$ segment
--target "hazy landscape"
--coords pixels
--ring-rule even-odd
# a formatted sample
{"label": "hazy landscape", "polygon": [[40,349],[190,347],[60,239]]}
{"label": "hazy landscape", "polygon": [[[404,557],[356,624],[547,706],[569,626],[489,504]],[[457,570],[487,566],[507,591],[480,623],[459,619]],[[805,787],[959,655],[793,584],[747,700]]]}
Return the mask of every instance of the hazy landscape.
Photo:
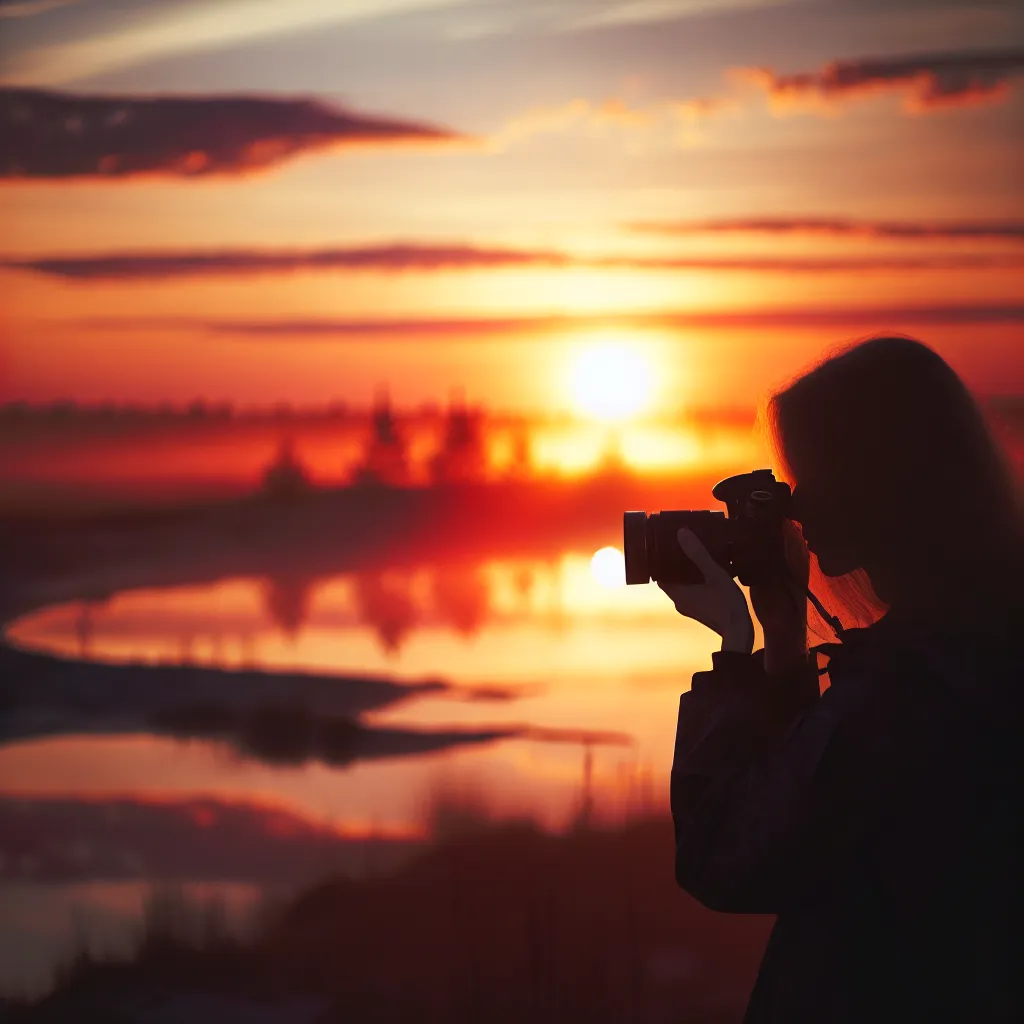
{"label": "hazy landscape", "polygon": [[679,696],[718,645],[710,630],[678,616],[658,588],[624,586],[621,526],[625,509],[710,508],[719,478],[776,463],[763,400],[834,349],[877,332],[910,334],[938,350],[977,395],[1010,460],[1024,472],[1024,178],[1024,25],[1012,0],[781,0],[290,1],[0,0],[0,889],[0,1016],[6,1021],[526,1021],[739,1022],[772,921],[709,912],[675,886],[667,793]]}

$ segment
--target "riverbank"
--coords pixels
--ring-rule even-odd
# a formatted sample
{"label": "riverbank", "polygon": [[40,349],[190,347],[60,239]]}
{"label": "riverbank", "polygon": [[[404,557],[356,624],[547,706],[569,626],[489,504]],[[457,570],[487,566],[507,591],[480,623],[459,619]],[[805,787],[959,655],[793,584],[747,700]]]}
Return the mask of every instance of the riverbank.
{"label": "riverbank", "polygon": [[463,817],[456,832],[390,874],[358,880],[337,877],[314,886],[269,916],[250,939],[237,939],[197,925],[203,918],[200,907],[152,916],[132,958],[103,963],[84,955],[66,970],[53,994],[34,1004],[8,1008],[7,1020],[30,1024],[60,1020],[111,1019],[130,1024],[158,1017],[168,1024],[206,1018],[292,1022],[374,1021],[398,1024],[429,1021],[552,1024],[687,1021],[691,1024],[734,1024],[740,1020],[770,925],[769,918],[714,914],[698,904],[674,885],[672,824],[666,819],[643,820],[614,831],[581,826],[556,837],[524,824],[491,825]]}

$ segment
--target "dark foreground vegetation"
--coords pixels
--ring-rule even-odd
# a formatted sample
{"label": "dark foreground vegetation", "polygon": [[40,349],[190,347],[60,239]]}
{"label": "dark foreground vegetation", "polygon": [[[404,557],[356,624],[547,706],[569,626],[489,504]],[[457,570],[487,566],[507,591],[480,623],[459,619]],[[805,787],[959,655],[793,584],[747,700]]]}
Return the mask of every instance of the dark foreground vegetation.
{"label": "dark foreground vegetation", "polygon": [[581,827],[555,838],[526,825],[456,826],[450,837],[391,875],[359,880],[327,879],[268,915],[248,939],[234,937],[209,914],[166,903],[154,906],[136,952],[129,961],[101,961],[83,953],[63,971],[53,992],[37,1003],[5,1007],[4,1022],[101,1021],[378,1022],[592,1022],[723,1024],[740,1020],[770,921],[709,913],[674,886],[671,825],[652,819],[614,830]]}

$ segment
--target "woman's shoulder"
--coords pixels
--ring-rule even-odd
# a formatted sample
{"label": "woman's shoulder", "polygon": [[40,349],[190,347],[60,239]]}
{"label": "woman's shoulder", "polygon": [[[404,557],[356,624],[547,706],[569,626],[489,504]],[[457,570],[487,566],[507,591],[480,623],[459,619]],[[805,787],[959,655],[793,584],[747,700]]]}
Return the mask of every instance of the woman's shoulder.
{"label": "woman's shoulder", "polygon": [[1000,734],[1022,728],[1022,682],[1024,678],[1023,648],[1012,632],[996,624],[996,628],[977,615],[912,616],[891,611],[873,626],[849,632],[853,635],[833,652],[828,669],[833,685],[861,687],[873,691],[876,699],[887,703],[909,701],[921,709],[960,718],[965,728],[973,724]]}

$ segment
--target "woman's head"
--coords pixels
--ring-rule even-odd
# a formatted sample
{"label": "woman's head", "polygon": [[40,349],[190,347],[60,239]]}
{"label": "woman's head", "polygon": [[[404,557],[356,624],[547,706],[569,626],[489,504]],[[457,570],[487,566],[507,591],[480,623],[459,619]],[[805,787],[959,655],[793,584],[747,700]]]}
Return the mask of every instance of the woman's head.
{"label": "woman's head", "polygon": [[828,360],[770,399],[769,415],[776,442],[794,487],[794,513],[824,575],[837,577],[862,568],[879,596],[887,603],[909,604],[966,599],[998,591],[1001,574],[1020,564],[1021,524],[1014,482],[975,402],[956,373],[933,350],[909,338],[884,337],[865,341]]}

